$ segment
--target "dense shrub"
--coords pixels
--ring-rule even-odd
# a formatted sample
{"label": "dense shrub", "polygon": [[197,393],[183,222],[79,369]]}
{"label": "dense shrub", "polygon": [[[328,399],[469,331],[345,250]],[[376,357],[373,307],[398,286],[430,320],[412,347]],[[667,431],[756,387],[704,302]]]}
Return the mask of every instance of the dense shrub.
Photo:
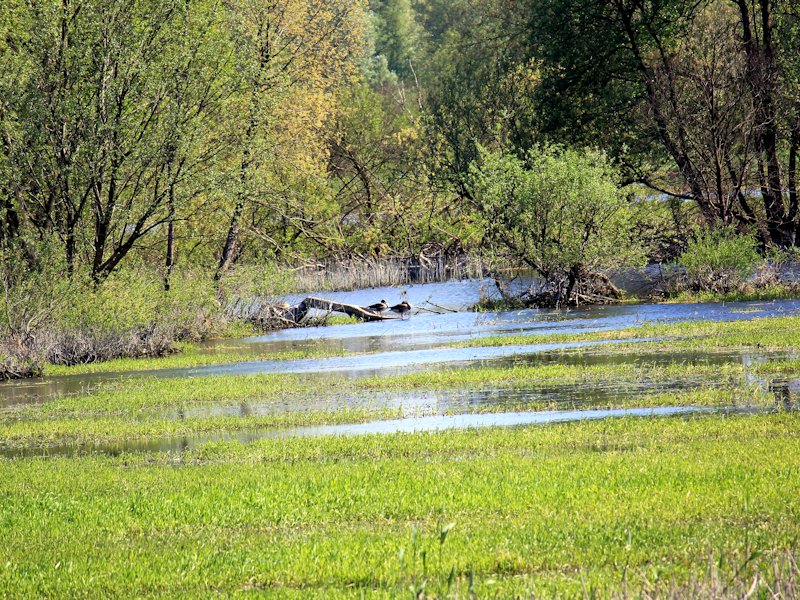
{"label": "dense shrub", "polygon": [[270,296],[284,291],[284,287],[276,283],[284,280],[272,269],[245,269],[234,271],[221,282],[215,282],[210,273],[203,271],[177,271],[173,274],[169,292],[165,291],[160,273],[146,268],[130,268],[116,272],[100,285],[79,274],[68,276],[57,259],[42,262],[41,267],[32,271],[20,257],[5,254],[2,272],[3,292],[0,309],[0,379],[41,374],[45,363],[68,365],[127,357],[166,355],[176,350],[176,342],[198,340],[225,335],[234,329],[242,333],[241,316],[230,310],[232,298],[259,295]]}
{"label": "dense shrub", "polygon": [[758,251],[758,245],[754,236],[738,233],[730,227],[707,230],[696,230],[686,249],[680,256],[678,260],[685,270],[686,283],[691,290],[701,291],[728,292],[745,283],[763,261]]}
{"label": "dense shrub", "polygon": [[73,282],[70,301],[53,313],[47,328],[43,331],[47,362],[55,364],[75,364],[121,357],[144,356],[160,356],[174,351],[176,341],[202,339],[223,326],[224,317],[210,277],[188,273],[182,273],[173,278],[170,291],[165,293],[160,277],[145,272],[125,271],[114,275],[97,288],[86,282]]}
{"label": "dense shrub", "polygon": [[618,174],[604,153],[592,150],[579,151],[555,147],[541,147],[533,150],[523,159],[506,153],[482,152],[481,163],[473,166],[470,188],[476,204],[475,220],[484,251],[509,264],[524,264],[541,277],[542,287],[536,292],[537,304],[567,304],[619,296],[619,292],[602,272],[640,264],[645,255],[635,237],[634,212],[625,194],[617,185]]}

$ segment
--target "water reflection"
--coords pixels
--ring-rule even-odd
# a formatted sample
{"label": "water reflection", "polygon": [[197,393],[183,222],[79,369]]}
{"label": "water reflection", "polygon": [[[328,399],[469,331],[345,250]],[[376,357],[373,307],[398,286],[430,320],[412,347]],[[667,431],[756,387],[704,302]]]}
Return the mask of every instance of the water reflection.
{"label": "water reflection", "polygon": [[559,410],[473,414],[444,415],[376,421],[354,424],[329,425],[280,429],[265,429],[210,433],[197,436],[139,440],[78,446],[74,445],[55,445],[44,447],[0,448],[0,457],[11,459],[35,457],[69,457],[81,455],[99,454],[116,456],[125,453],[158,452],[183,453],[213,442],[229,442],[252,443],[260,440],[293,437],[344,436],[402,433],[490,427],[509,427],[540,424],[560,423],[626,417],[688,416],[716,413],[742,414],[759,412],[753,407],[736,407],[722,409],[688,406],[673,407],[639,408],[599,410]]}

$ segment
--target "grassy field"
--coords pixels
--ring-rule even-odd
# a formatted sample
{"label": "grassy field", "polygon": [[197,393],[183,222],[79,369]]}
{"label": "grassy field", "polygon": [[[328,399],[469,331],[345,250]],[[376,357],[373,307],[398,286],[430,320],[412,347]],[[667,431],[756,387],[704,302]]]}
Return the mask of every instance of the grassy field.
{"label": "grassy field", "polygon": [[[93,391],[0,410],[0,448],[75,447],[188,438],[198,435],[387,419],[407,414],[399,407],[381,405],[377,398],[466,390],[523,391],[580,389],[587,399],[571,404],[539,399],[463,407],[463,411],[652,406],[761,407],[753,414],[713,413],[695,417],[625,418],[540,426],[346,437],[260,439],[254,442],[218,441],[187,447],[182,453],[145,452],[0,459],[0,597],[103,597],[255,595],[274,597],[376,597],[397,598],[678,596],[735,597],[797,596],[800,523],[800,414],[785,408],[767,382],[800,376],[798,318],[781,318],[739,323],[650,326],[612,333],[586,334],[584,339],[660,338],[655,342],[574,349],[555,356],[558,362],[455,368],[364,378],[252,375],[116,380]],[[759,361],[711,360],[706,352],[724,347],[756,355],[767,348],[779,352]],[[204,413],[204,408],[247,407],[238,415]],[[475,340],[480,344],[515,344],[522,336]],[[640,360],[634,350],[647,345],[659,361]],[[648,387],[650,383],[679,385],[674,391]]]}
{"label": "grassy field", "polygon": [[[716,577],[732,591],[751,582],[757,571],[769,583],[783,553],[793,553],[800,530],[800,419],[793,414],[726,418],[618,420],[547,427],[268,442],[251,445],[217,444],[179,458],[162,455],[0,461],[0,587],[7,595],[49,597],[79,596],[200,595],[258,592],[279,596],[358,597],[364,591],[387,597],[411,597],[410,587],[423,587],[433,597],[466,596],[471,584],[478,596],[507,597],[515,594],[582,595],[584,588],[604,596],[613,591],[713,585]],[[790,568],[776,577],[789,586]]]}
{"label": "grassy field", "polygon": [[126,358],[66,366],[47,364],[44,373],[49,376],[136,371],[144,371],[196,367],[262,360],[285,360],[311,358],[319,358],[344,355],[343,351],[327,346],[323,346],[286,350],[262,352],[239,346],[235,342],[219,343],[212,352],[205,352],[191,344],[179,344],[179,352],[163,357]]}
{"label": "grassy field", "polygon": [[[478,346],[483,347],[554,343],[612,341],[623,342],[614,345],[614,351],[631,350],[635,352],[658,350],[685,350],[689,349],[714,350],[733,348],[750,348],[762,350],[794,350],[800,347],[800,317],[788,316],[724,322],[694,321],[670,324],[653,324],[645,323],[640,326],[615,330],[568,334],[491,336],[453,344],[454,347]],[[625,344],[629,341],[641,340],[631,344]]]}

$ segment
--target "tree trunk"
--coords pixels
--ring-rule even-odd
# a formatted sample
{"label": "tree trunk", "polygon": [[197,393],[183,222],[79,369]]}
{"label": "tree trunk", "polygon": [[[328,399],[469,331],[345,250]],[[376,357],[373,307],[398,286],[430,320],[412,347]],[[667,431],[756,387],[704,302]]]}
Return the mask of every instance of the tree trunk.
{"label": "tree trunk", "polygon": [[[780,248],[794,244],[794,224],[789,221],[783,197],[780,164],[778,156],[778,117],[776,108],[778,69],[776,63],[772,37],[774,24],[771,12],[772,0],[752,0],[758,4],[751,12],[749,0],[737,0],[742,30],[742,41],[746,59],[746,78],[754,102],[757,127],[755,145],[760,160],[767,170],[760,169],[762,195],[768,230],[771,242]],[[760,23],[754,22],[757,14],[761,16]]]}
{"label": "tree trunk", "polygon": [[327,299],[314,297],[306,297],[300,304],[290,309],[294,320],[298,322],[302,321],[309,311],[313,309],[329,312],[340,312],[364,321],[379,321],[386,320],[394,317],[385,317],[379,313],[371,311],[359,306],[332,301]]}
{"label": "tree trunk", "polygon": [[231,220],[224,244],[221,252],[217,270],[214,277],[216,281],[220,280],[222,276],[230,267],[233,261],[235,254],[235,248],[238,238],[240,226],[239,222],[244,208],[244,194],[240,192]]}
{"label": "tree trunk", "polygon": [[170,288],[170,282],[175,260],[175,211],[174,182],[170,181],[170,186],[168,204],[168,209],[169,213],[167,229],[167,243],[165,257],[164,290],[169,292]]}

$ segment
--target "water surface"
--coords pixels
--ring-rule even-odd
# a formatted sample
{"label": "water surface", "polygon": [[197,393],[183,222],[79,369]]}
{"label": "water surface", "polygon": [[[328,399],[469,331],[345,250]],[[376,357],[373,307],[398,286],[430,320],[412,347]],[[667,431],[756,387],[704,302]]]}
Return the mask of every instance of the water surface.
{"label": "water surface", "polygon": [[181,453],[196,449],[213,442],[228,442],[251,443],[262,440],[294,437],[353,436],[376,434],[390,434],[492,427],[513,427],[626,417],[641,417],[687,416],[716,413],[735,414],[750,414],[761,410],[750,407],[735,407],[719,409],[690,406],[671,407],[583,410],[557,410],[476,414],[442,415],[374,421],[364,423],[329,425],[280,429],[258,429],[211,433],[189,437],[175,437],[84,445],[60,444],[43,447],[0,447],[0,457],[11,459],[37,457],[66,457],[95,454],[116,456],[125,453],[160,452]]}
{"label": "water surface", "polygon": [[[569,334],[615,330],[651,323],[674,323],[694,320],[733,321],[800,313],[800,301],[782,300],[768,302],[616,305],[589,307],[573,310],[527,310],[490,313],[459,312],[443,314],[421,313],[404,320],[396,319],[381,322],[285,330],[237,341],[228,340],[203,344],[202,351],[213,354],[221,347],[237,347],[243,353],[279,351],[323,346],[364,355],[324,359],[268,360],[193,368],[59,376],[0,384],[0,406],[9,406],[23,402],[38,401],[60,395],[87,393],[104,384],[129,377],[182,377],[204,375],[271,373],[338,374],[348,376],[358,376],[406,372],[411,369],[454,367],[472,364],[508,364],[509,360],[521,360],[529,363],[571,360],[558,351],[580,346],[537,344],[535,337],[554,333]],[[429,298],[443,306],[459,304],[479,293],[481,282],[468,281],[406,287],[411,301],[419,303]],[[531,336],[531,343],[499,348],[447,348],[449,344],[491,335],[522,334]],[[337,299],[368,304],[389,296],[388,289],[327,294]],[[719,359],[727,360],[722,352]]]}

